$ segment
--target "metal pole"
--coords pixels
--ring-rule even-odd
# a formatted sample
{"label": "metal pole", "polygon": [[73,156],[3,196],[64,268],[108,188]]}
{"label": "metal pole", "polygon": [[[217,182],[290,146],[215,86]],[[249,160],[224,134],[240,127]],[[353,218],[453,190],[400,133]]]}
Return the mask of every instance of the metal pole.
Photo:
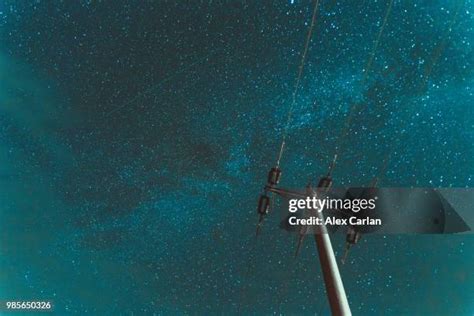
{"label": "metal pole", "polygon": [[322,219],[322,225],[317,225],[317,230],[314,234],[318,252],[327,294],[332,315],[339,316],[348,316],[352,315],[350,309],[336,260],[333,250],[329,235],[324,224],[324,217],[322,212],[317,212],[317,216]]}

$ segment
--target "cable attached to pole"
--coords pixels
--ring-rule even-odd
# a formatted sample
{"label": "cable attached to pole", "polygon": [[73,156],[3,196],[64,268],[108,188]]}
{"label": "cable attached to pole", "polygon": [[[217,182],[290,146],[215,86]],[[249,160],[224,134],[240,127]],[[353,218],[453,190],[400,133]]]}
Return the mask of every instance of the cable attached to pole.
{"label": "cable attached to pole", "polygon": [[[422,78],[418,87],[415,91],[415,95],[423,92],[432,72],[443,52],[443,51],[447,44],[447,40],[450,34],[459,14],[460,10],[464,6],[464,1],[460,1],[452,18],[450,22],[448,27],[443,34],[441,42],[437,46],[432,56],[430,63],[425,67],[424,72]],[[395,142],[392,143],[383,161],[382,166],[377,174],[374,178],[375,185],[372,185],[375,187],[380,181],[385,174],[388,168],[390,160],[395,150]],[[405,119],[403,124],[400,129],[401,131],[405,130],[411,120]]]}
{"label": "cable attached to pole", "polygon": [[[393,0],[391,0],[389,3],[383,19],[383,21],[378,33],[372,49],[366,64],[363,70],[364,74],[361,80],[361,86],[364,86],[368,77],[368,75],[372,67],[379,44],[386,25],[389,17],[391,13],[393,4]],[[335,148],[335,154],[336,160],[340,156],[343,143],[348,134],[356,108],[357,108],[357,104],[353,104],[350,108],[349,113],[346,119],[339,135],[337,141]]]}
{"label": "cable attached to pole", "polygon": [[310,27],[309,27],[304,47],[301,58],[300,64],[298,68],[298,74],[295,83],[294,90],[292,96],[292,101],[288,112],[286,124],[282,134],[282,139],[280,148],[279,153],[277,159],[276,166],[279,167],[285,148],[286,140],[290,125],[291,124],[294,107],[296,103],[298,91],[299,89],[308,51],[312,36],[316,20],[316,18],[319,6],[319,0],[316,0],[313,11]]}

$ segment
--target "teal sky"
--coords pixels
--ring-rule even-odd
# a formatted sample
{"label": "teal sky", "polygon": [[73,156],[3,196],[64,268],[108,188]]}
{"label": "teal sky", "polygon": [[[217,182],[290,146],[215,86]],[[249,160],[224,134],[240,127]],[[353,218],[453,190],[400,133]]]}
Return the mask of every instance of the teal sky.
{"label": "teal sky", "polygon": [[[278,229],[279,208],[267,220],[259,242],[254,246],[257,198],[275,159],[292,97],[294,83],[313,6],[311,1],[213,1],[192,2],[82,1],[49,3],[42,1],[0,1],[0,300],[53,299],[57,313],[126,314],[237,314],[329,314],[314,244],[307,242],[298,261],[293,260],[295,238]],[[382,186],[469,187],[474,186],[473,1],[395,1],[387,15],[388,1],[327,1],[321,1],[289,132],[287,149],[282,161],[282,186],[298,188],[325,172],[351,106],[357,108],[333,176],[336,186],[366,185],[378,174]],[[341,270],[353,315],[472,315],[474,311],[473,235],[390,236],[364,236]],[[387,19],[366,81],[363,72],[386,14]],[[332,241],[339,257],[344,247],[344,234],[335,234]],[[384,157],[393,151],[386,173],[380,174]]]}

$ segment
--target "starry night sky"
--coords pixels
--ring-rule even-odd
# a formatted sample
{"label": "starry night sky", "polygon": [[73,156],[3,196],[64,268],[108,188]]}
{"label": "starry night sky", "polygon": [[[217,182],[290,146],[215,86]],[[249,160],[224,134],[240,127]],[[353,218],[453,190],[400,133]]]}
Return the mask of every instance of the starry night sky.
{"label": "starry night sky", "polygon": [[[57,312],[108,314],[116,313],[209,314],[330,313],[314,245],[309,239],[298,260],[293,260],[295,237],[278,229],[278,213],[268,217],[258,242],[254,243],[257,198],[275,161],[290,104],[314,3],[306,0],[283,1],[6,1],[0,1],[0,299],[52,299]],[[395,1],[387,15],[388,1],[321,1],[281,165],[284,187],[302,187],[326,170],[351,107],[356,109],[333,177],[336,185],[368,185],[375,175],[382,176],[380,186],[474,187],[473,1]],[[431,236],[365,236],[352,251],[341,270],[353,315],[472,315],[474,311],[473,235]],[[364,70],[386,15],[387,19],[365,81]],[[333,236],[333,245],[340,257],[346,236],[339,234]],[[386,153],[393,152],[385,174],[379,174]]]}

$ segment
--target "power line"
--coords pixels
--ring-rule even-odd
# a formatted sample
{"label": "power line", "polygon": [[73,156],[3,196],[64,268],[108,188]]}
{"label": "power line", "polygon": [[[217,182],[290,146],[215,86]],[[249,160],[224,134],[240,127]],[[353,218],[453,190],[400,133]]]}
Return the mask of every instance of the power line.
{"label": "power line", "polygon": [[303,51],[300,64],[298,70],[298,74],[295,83],[294,90],[292,96],[292,101],[288,112],[286,124],[282,134],[282,139],[280,148],[276,164],[277,168],[280,164],[281,160],[285,147],[286,140],[289,128],[292,120],[293,110],[297,99],[297,95],[302,77],[303,72],[305,64],[306,58],[314,28],[319,5],[319,0],[316,0],[313,11],[311,22],[307,35]]}

